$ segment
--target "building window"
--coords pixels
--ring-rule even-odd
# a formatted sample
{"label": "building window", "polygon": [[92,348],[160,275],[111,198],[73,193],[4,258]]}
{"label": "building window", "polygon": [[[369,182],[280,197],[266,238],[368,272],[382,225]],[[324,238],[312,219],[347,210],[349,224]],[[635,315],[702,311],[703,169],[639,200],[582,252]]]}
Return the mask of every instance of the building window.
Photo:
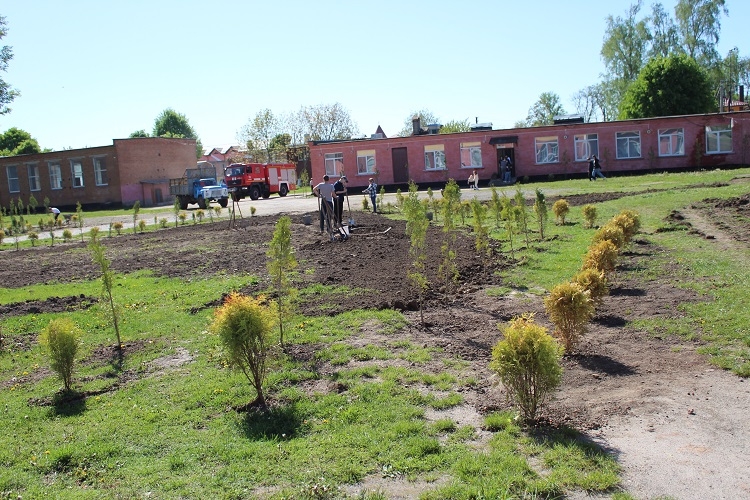
{"label": "building window", "polygon": [[616,132],[616,139],[617,159],[641,158],[641,147],[640,132]]}
{"label": "building window", "polygon": [[27,164],[27,171],[29,186],[30,191],[40,191],[41,187],[40,185],[39,170],[38,165],[35,163],[31,164]]}
{"label": "building window", "polygon": [[55,190],[62,189],[62,183],[61,168],[59,162],[50,162],[48,165],[49,170],[50,182],[51,189]]}
{"label": "building window", "polygon": [[676,128],[672,129],[658,130],[659,150],[659,156],[679,156],[684,155],[684,132],[682,128]]}
{"label": "building window", "polygon": [[558,140],[558,136],[553,136],[549,137],[541,137],[535,138],[536,164],[556,163],[559,161],[558,150],[559,152]]}
{"label": "building window", "polygon": [[94,165],[95,181],[96,186],[103,186],[108,184],[107,172],[106,165],[104,156],[99,158],[93,158]]}
{"label": "building window", "polygon": [[482,168],[481,142],[472,142],[468,143],[461,143],[460,155],[462,168]]}
{"label": "building window", "polygon": [[344,166],[343,157],[343,153],[326,153],[325,156],[325,174],[331,176],[336,176],[340,175],[340,172],[343,172]]}
{"label": "building window", "polygon": [[574,136],[575,161],[586,161],[593,155],[599,155],[598,148],[598,134],[582,134]]}
{"label": "building window", "polygon": [[357,151],[357,166],[358,174],[371,174],[375,173],[376,164],[375,155],[375,150],[367,150],[363,151]]}
{"label": "building window", "polygon": [[706,154],[725,153],[732,152],[732,132],[731,125],[722,125],[718,126],[706,126]]}
{"label": "building window", "polygon": [[425,146],[425,170],[445,170],[447,169],[445,160],[444,145],[433,145],[431,146]]}
{"label": "building window", "polygon": [[18,167],[14,165],[15,166],[7,166],[6,169],[9,187],[9,193],[15,193],[20,192],[20,187],[18,175]]}
{"label": "building window", "polygon": [[70,160],[72,177],[73,181],[73,188],[84,187],[84,182],[82,164],[80,160]]}

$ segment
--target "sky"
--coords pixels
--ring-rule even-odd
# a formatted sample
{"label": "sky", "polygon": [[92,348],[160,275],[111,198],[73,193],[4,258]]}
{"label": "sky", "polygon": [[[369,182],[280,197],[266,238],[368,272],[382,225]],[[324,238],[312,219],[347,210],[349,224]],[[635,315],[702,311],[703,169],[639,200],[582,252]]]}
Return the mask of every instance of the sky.
{"label": "sky", "polygon": [[[302,107],[339,103],[350,115],[360,134],[371,135],[380,125],[387,136],[397,136],[414,111],[428,110],[443,123],[455,120],[492,124],[495,129],[510,128],[525,116],[544,91],[558,94],[567,113],[574,113],[573,94],[600,81],[604,68],[600,55],[608,15],[624,17],[633,0],[527,0],[523,1],[487,0],[441,0],[315,1],[278,0],[212,1],[130,0],[117,2],[74,0],[0,0],[0,15],[5,17],[8,34],[0,43],[12,47],[14,57],[0,77],[22,94],[10,104],[12,111],[0,117],[0,132],[15,126],[30,133],[42,147],[56,150],[103,146],[141,129],[152,132],[156,116],[169,107],[186,117],[206,148],[239,144],[238,133],[260,110],[269,109],[277,116],[296,112]],[[726,0],[729,16],[723,16],[718,50],[723,55],[736,46],[741,56],[749,56],[747,21],[750,17],[750,1]],[[671,14],[677,0],[661,0]],[[650,12],[651,0],[644,0],[642,12]]]}

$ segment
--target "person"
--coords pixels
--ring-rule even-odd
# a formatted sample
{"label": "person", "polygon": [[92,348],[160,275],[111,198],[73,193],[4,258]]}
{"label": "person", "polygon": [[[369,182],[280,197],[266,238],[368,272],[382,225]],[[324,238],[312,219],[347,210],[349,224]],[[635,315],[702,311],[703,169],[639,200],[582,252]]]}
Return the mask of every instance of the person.
{"label": "person", "polygon": [[479,189],[478,184],[479,186],[479,176],[476,170],[474,170],[473,173],[473,188],[474,190],[478,190]]}
{"label": "person", "polygon": [[322,182],[316,185],[313,189],[313,194],[320,199],[320,230],[322,233],[327,226],[329,233],[333,231],[332,224],[332,219],[334,215],[333,210],[333,199],[334,189],[333,185],[329,183],[329,176],[325,175]]}
{"label": "person", "polygon": [[606,178],[601,171],[601,165],[596,155],[595,154],[590,157],[589,162],[589,180],[592,181],[596,180],[596,176],[601,178],[606,179]]}
{"label": "person", "polygon": [[514,173],[514,167],[509,156],[510,155],[506,155],[505,162],[506,160],[506,170],[505,177],[504,181],[509,183]]}
{"label": "person", "polygon": [[334,188],[334,194],[336,195],[335,202],[334,213],[335,211],[335,221],[338,226],[342,226],[342,220],[343,208],[347,191],[346,186],[348,182],[346,175],[342,175],[333,186]]}
{"label": "person", "polygon": [[373,213],[377,213],[376,201],[377,193],[377,189],[378,187],[373,178],[370,178],[368,187],[362,193],[369,194],[372,204],[373,209]]}
{"label": "person", "polygon": [[61,213],[59,209],[54,207],[50,207],[49,210],[54,216],[54,222],[56,223],[58,220],[60,213]]}
{"label": "person", "polygon": [[507,182],[506,179],[506,174],[508,171],[508,163],[505,157],[503,157],[500,162],[500,178],[503,183]]}
{"label": "person", "polygon": [[469,177],[467,180],[467,187],[471,188],[469,189],[474,189],[475,177],[475,170]]}

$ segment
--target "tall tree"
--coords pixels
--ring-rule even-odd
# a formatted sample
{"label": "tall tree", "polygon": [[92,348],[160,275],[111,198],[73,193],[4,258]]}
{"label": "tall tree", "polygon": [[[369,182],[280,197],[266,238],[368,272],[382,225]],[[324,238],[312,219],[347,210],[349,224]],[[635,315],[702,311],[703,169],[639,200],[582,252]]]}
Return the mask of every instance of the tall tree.
{"label": "tall tree", "polygon": [[200,157],[204,151],[200,140],[185,115],[177,112],[171,108],[166,108],[155,120],[152,136],[157,137],[187,138],[196,140],[196,158]]}
{"label": "tall tree", "polygon": [[540,95],[538,100],[529,110],[525,125],[529,126],[552,125],[555,116],[567,114],[560,101],[560,97],[555,92],[545,92]]}
{"label": "tall tree", "polygon": [[458,120],[452,120],[443,125],[440,130],[440,134],[453,133],[464,132],[468,132],[472,129],[468,118],[465,119],[460,121]]}
{"label": "tall tree", "polygon": [[41,149],[37,141],[28,132],[13,126],[4,133],[0,134],[0,155],[5,156],[12,156],[24,154],[40,153]]}
{"label": "tall tree", "polygon": [[661,3],[656,3],[652,5],[652,13],[648,20],[651,27],[651,45],[648,53],[649,58],[658,57],[666,57],[674,53],[682,51],[679,41],[679,36],[676,24],[664,8]]}
{"label": "tall tree", "polygon": [[273,162],[271,150],[273,138],[281,133],[279,122],[271,110],[267,108],[257,112],[254,118],[249,121],[240,131],[240,138],[246,146],[248,150],[248,154],[256,161],[265,162]]}
{"label": "tall tree", "polygon": [[719,39],[721,24],[721,14],[728,15],[728,10],[725,4],[725,0],[679,0],[675,8],[675,14],[678,33],[684,50],[689,56],[697,61],[702,67],[708,67],[713,64],[720,58],[716,49]]}
{"label": "tall tree", "polygon": [[144,129],[140,129],[131,133],[128,138],[145,138],[149,137],[149,135]]}
{"label": "tall tree", "polygon": [[631,85],[626,93],[621,106],[620,119],[627,119],[702,113],[708,112],[715,108],[712,88],[706,72],[691,58],[685,55],[679,55],[665,58],[657,58],[650,61],[644,68],[636,81]]}
{"label": "tall tree", "polygon": [[644,64],[646,59],[648,44],[651,38],[646,21],[636,19],[641,8],[641,0],[637,0],[628,10],[625,18],[608,16],[606,22],[606,29],[601,54],[608,77],[612,79],[621,79],[627,82],[631,82],[635,80]]}
{"label": "tall tree", "polygon": [[410,113],[404,122],[404,126],[398,135],[402,137],[407,137],[412,135],[413,131],[413,121],[414,117],[419,117],[419,127],[424,128],[429,124],[439,123],[440,119],[433,113],[429,110],[423,109]]}
{"label": "tall tree", "polygon": [[304,107],[299,111],[299,120],[306,125],[304,127],[312,140],[333,140],[348,139],[357,134],[359,129],[356,124],[352,119],[348,111],[340,103],[324,104],[314,106]]}
{"label": "tall tree", "polygon": [[[10,112],[12,110],[7,105],[11,103],[21,93],[14,89],[0,77],[0,115],[4,115]],[[12,59],[13,55],[12,48],[8,46],[3,46],[0,50],[0,71],[4,72],[7,71],[9,61]],[[7,35],[6,20],[4,16],[0,16],[0,40],[4,38]]]}

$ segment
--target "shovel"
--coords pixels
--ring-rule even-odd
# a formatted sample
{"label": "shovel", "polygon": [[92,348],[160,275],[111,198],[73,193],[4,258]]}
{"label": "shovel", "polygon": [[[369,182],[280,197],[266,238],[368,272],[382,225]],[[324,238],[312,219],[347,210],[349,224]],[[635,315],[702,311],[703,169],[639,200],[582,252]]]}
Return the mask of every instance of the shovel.
{"label": "shovel", "polygon": [[352,217],[351,213],[351,209],[349,201],[348,195],[347,193],[346,197],[349,214],[349,218],[348,222],[349,226],[354,226],[356,225],[354,220]]}

